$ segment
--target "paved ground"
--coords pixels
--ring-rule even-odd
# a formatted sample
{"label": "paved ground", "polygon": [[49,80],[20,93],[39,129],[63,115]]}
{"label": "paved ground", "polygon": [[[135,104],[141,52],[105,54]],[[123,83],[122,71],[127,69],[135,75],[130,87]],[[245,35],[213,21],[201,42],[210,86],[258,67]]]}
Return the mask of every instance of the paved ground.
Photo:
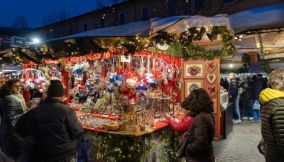
{"label": "paved ground", "polygon": [[226,139],[215,142],[214,143],[214,149],[216,157],[216,161],[219,162],[263,162],[265,161],[263,156],[258,152],[257,145],[261,138],[260,128],[260,124],[258,123],[254,123],[247,121],[245,121],[240,124],[234,125],[233,130],[230,135]]}

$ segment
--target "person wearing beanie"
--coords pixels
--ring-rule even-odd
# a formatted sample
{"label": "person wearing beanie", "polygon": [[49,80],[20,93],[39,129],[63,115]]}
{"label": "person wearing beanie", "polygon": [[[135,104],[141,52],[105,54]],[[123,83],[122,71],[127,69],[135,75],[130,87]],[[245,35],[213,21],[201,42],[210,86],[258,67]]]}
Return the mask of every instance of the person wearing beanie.
{"label": "person wearing beanie", "polygon": [[33,161],[42,162],[63,162],[76,161],[76,148],[77,140],[83,133],[83,129],[81,124],[78,120],[76,116],[75,111],[67,106],[63,103],[64,91],[63,85],[60,80],[51,80],[47,92],[47,98],[40,103],[37,108],[33,109],[27,113],[17,125],[16,124],[17,132],[23,137],[32,137],[34,141],[34,145],[33,152],[34,157],[32,157]]}
{"label": "person wearing beanie", "polygon": [[51,80],[50,82],[50,86],[48,88],[47,92],[47,96],[51,98],[54,97],[60,97],[64,96],[64,89],[63,85],[60,80]]}
{"label": "person wearing beanie", "polygon": [[262,105],[260,109],[261,115],[261,130],[263,141],[258,144],[262,146],[261,152],[264,152],[265,158],[267,162],[283,162],[284,160],[283,151],[284,153],[284,81],[283,83],[284,77],[284,68],[280,69],[273,70],[269,75],[269,83],[272,88],[267,88],[262,91],[259,96],[260,104]]}

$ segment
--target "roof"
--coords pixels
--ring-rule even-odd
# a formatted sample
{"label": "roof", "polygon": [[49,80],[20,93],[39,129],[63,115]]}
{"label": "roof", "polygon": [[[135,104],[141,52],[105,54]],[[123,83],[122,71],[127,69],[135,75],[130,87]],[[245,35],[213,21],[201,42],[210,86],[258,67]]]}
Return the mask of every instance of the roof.
{"label": "roof", "polygon": [[73,38],[92,37],[126,37],[135,36],[148,37],[160,31],[166,32],[170,34],[179,34],[192,27],[198,27],[221,26],[227,26],[232,33],[234,31],[231,29],[229,17],[228,15],[217,15],[213,17],[195,16],[177,16],[165,18],[154,18],[149,20],[130,23],[122,25],[103,28],[96,29],[67,36],[46,41],[48,42]]}
{"label": "roof", "polygon": [[251,30],[256,30],[267,29],[284,27],[284,3],[280,3],[280,4],[271,5],[252,9],[243,11],[230,15],[231,23],[233,28],[236,33],[238,33]]}

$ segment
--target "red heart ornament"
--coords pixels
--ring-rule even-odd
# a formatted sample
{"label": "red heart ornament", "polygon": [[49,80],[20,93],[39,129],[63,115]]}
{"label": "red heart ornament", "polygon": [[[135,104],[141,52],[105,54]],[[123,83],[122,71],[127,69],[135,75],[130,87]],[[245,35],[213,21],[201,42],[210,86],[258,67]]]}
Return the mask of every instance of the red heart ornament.
{"label": "red heart ornament", "polygon": [[207,91],[211,97],[215,96],[217,92],[217,86],[215,85],[209,85],[208,84]]}
{"label": "red heart ornament", "polygon": [[213,84],[216,80],[216,74],[207,74],[207,81],[211,84]]}
{"label": "red heart ornament", "polygon": [[197,75],[201,72],[201,68],[198,66],[194,65],[189,67],[188,68],[187,70],[188,72],[191,76],[196,76]]}
{"label": "red heart ornament", "polygon": [[207,64],[207,68],[210,73],[211,73],[215,70],[217,65],[215,61],[208,61]]}

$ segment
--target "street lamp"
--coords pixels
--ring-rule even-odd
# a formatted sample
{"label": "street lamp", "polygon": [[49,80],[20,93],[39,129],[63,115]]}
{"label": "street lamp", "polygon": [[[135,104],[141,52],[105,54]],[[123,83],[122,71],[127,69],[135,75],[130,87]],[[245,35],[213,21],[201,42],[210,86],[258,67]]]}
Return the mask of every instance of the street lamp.
{"label": "street lamp", "polygon": [[35,37],[36,38],[32,38],[32,44],[38,44],[42,41],[40,39]]}

